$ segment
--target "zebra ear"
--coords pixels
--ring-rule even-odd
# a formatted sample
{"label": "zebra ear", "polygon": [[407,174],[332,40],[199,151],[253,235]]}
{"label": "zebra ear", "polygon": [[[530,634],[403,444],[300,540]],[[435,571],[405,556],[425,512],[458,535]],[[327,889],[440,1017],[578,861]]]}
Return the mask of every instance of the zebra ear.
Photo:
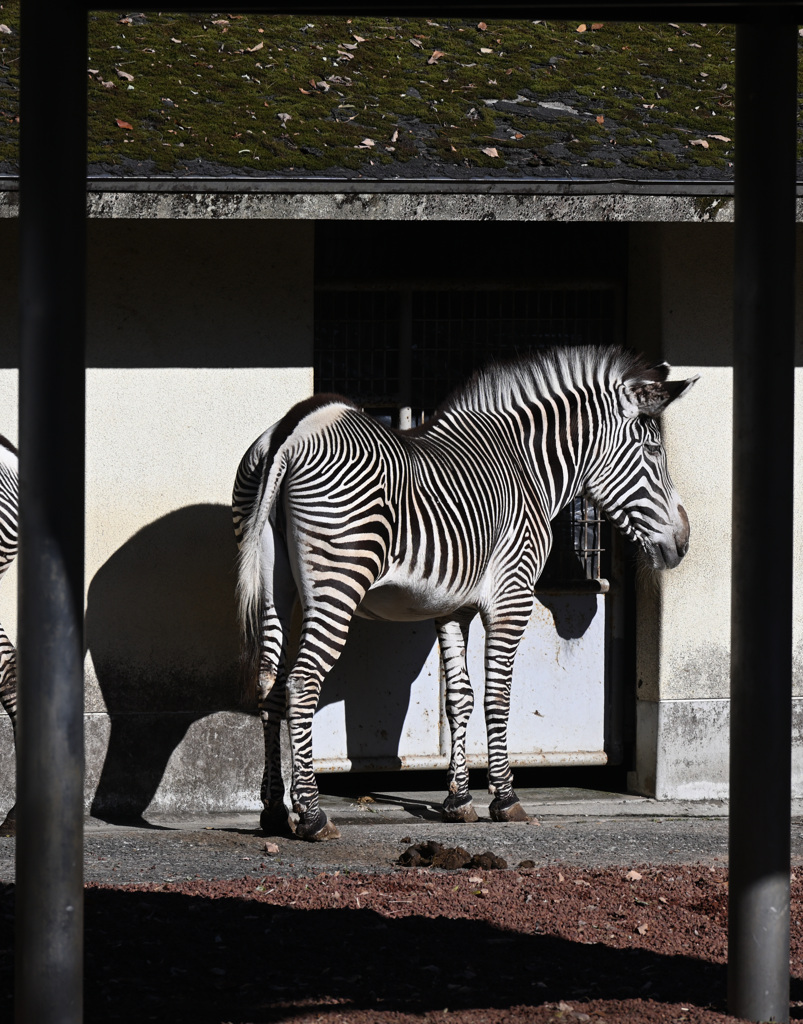
{"label": "zebra ear", "polygon": [[699,378],[699,374],[683,381],[663,381],[659,382],[639,380],[625,382],[621,396],[622,410],[626,416],[633,417],[640,415],[657,416],[671,403],[688,391]]}
{"label": "zebra ear", "polygon": [[670,364],[664,361],[653,365],[650,370],[655,373],[659,381],[663,382],[667,380],[669,374],[671,369]]}

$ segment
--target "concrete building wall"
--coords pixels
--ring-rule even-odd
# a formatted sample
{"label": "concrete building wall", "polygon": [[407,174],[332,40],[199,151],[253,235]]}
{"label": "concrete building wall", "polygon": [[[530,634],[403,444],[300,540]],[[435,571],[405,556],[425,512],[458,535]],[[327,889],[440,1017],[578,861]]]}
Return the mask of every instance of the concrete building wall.
{"label": "concrete building wall", "polygon": [[[263,211],[252,219],[104,219],[90,221],[87,404],[87,800],[98,812],[193,807],[208,810],[255,807],[261,768],[259,723],[237,708],[237,642],[233,601],[233,543],[228,506],[233,476],[241,454],[254,437],[312,390],[314,227],[312,219],[272,219]],[[637,733],[632,788],[664,798],[724,797],[727,793],[729,659],[732,375],[731,370],[733,232],[726,209],[718,222],[675,223],[658,218],[629,226],[628,341],[633,347],[674,364],[674,377],[702,374],[694,389],[666,413],[665,428],[671,469],[692,521],[691,551],[673,572],[640,577],[637,599]],[[16,309],[9,300],[0,319],[0,431],[17,440]],[[797,545],[795,568],[795,736],[803,732],[803,545]],[[17,222],[0,214],[0,279],[8,296],[16,296]],[[13,754],[8,720],[0,718],[0,817],[13,798]],[[16,632],[16,568],[0,583],[0,619],[13,638]],[[803,436],[797,442],[797,494],[803,487]],[[803,793],[803,763],[794,757],[796,792]],[[799,398],[798,433],[803,429],[803,409]]]}
{"label": "concrete building wall", "polygon": [[[229,508],[232,483],[240,457],[254,438],[312,390],[314,226],[308,222],[122,221],[90,221],[87,391],[86,678],[87,800],[100,813],[106,806],[141,813],[149,804],[169,809],[189,797],[211,808],[255,805],[260,774],[260,726],[254,718],[238,713],[238,640],[233,601],[235,548]],[[10,313],[0,321],[0,431],[16,441],[16,317]],[[10,727],[5,715],[0,722],[0,809],[12,803],[14,777]],[[13,569],[0,585],[0,619],[13,639],[16,634],[16,575]],[[14,283],[16,222],[0,221],[3,280]],[[243,729],[251,735],[241,743],[230,742]]]}
{"label": "concrete building wall", "polygon": [[[671,362],[676,379],[699,373],[702,377],[690,393],[666,412],[664,425],[671,472],[689,514],[692,529],[690,553],[676,570],[640,579],[638,597],[638,646],[637,763],[631,780],[635,789],[664,798],[726,797],[728,785],[728,708],[730,667],[733,230],[730,224],[660,224],[631,226],[629,342]],[[797,544],[794,601],[794,692],[797,699],[803,694],[803,548]],[[803,498],[803,410],[797,389],[796,537],[801,537]],[[766,545],[768,559],[773,557],[771,534],[771,499],[768,495],[768,534],[755,542]],[[803,761],[794,755],[795,793],[803,790]],[[794,701],[795,733],[803,733],[803,701]],[[803,353],[803,333],[798,325],[798,367]],[[798,269],[798,296],[803,299],[803,274]]]}

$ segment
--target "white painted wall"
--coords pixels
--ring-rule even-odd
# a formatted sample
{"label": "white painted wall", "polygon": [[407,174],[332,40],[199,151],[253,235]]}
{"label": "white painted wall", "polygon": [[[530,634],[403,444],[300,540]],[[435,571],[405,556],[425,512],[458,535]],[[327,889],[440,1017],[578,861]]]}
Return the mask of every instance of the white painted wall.
{"label": "white painted wall", "polygon": [[[665,798],[726,797],[728,773],[728,711],[730,660],[731,533],[733,228],[728,224],[665,224],[632,226],[629,326],[631,344],[670,361],[675,379],[699,373],[702,378],[688,394],[668,410],[663,421],[671,472],[689,515],[692,533],[689,554],[676,570],[641,579],[638,597],[638,652],[637,765],[632,777],[633,788]],[[803,544],[797,542],[795,554],[794,619],[794,694],[803,695]],[[796,370],[796,464],[795,537],[803,536],[803,369]],[[803,760],[794,755],[795,791],[803,790]],[[798,322],[798,365],[803,348],[803,326]],[[803,709],[795,704],[795,729],[799,734]],[[771,538],[755,538],[767,547],[767,558],[773,557]],[[803,272],[798,269],[798,298],[803,300]]]}
{"label": "white painted wall", "polygon": [[[232,562],[234,546],[227,512],[232,481],[240,455],[254,437],[312,390],[313,223],[259,219],[233,222],[107,220],[90,223],[89,368],[87,378],[87,731],[90,791],[99,783],[109,803],[130,783],[130,766],[144,750],[153,755],[134,792],[134,807],[173,806],[198,785],[200,767],[183,738],[201,737],[205,752],[221,766],[221,784],[208,783],[207,809],[232,807],[232,778],[238,778],[238,801],[255,799],[259,769],[258,722],[231,713],[237,694]],[[638,597],[638,666],[637,753],[633,787],[663,797],[719,797],[726,794],[730,602],[730,508],[732,225],[724,224],[633,224],[628,318],[630,345],[674,364],[677,377],[699,372],[702,380],[664,418],[670,465],[693,525],[690,554],[677,570],[641,581]],[[0,319],[0,431],[16,441],[16,306],[9,300]],[[803,698],[803,545],[795,551],[795,694]],[[9,297],[16,294],[16,222],[0,218],[0,278]],[[10,802],[14,773],[7,722],[0,719],[0,807]],[[0,583],[0,619],[13,638],[16,632],[15,569]],[[796,537],[803,531],[803,436],[797,436]],[[100,777],[109,738],[108,711],[127,722]],[[803,734],[803,699],[795,704],[795,736]],[[244,748],[231,751],[231,731],[243,730]],[[803,389],[798,388],[798,435],[803,431]],[[795,759],[796,786],[803,791],[803,766]]]}
{"label": "white painted wall", "polygon": [[[87,640],[86,679],[88,799],[99,780],[109,735],[108,712],[126,721],[105,771],[106,803],[111,803],[133,758],[152,755],[150,774],[138,791],[141,804],[159,791],[166,806],[191,783],[173,778],[182,763],[190,773],[196,757],[174,751],[200,710],[211,708],[224,723],[238,700],[238,639],[234,616],[234,542],[229,510],[232,484],[239,460],[250,442],[313,389],[313,225],[309,223],[198,223],[117,221],[90,223],[89,254],[86,487],[87,517],[86,542]],[[16,441],[17,370],[0,367],[0,430]],[[7,718],[0,722],[0,806],[11,802],[13,767]],[[13,639],[16,635],[16,568],[0,583],[0,619]],[[0,327],[0,361],[13,362],[17,318],[10,312]],[[15,224],[3,222],[0,246],[12,286]],[[249,775],[240,785],[255,798],[258,794],[259,725]],[[202,729],[206,742],[216,733],[213,722]],[[158,786],[169,758],[168,784]],[[219,803],[241,797],[220,793]]]}

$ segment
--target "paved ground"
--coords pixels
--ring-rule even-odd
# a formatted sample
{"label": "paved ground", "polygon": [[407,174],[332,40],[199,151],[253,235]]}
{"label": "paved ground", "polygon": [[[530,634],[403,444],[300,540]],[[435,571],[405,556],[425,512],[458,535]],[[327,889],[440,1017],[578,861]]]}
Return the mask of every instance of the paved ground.
{"label": "paved ground", "polygon": [[[173,881],[196,877],[226,879],[262,874],[296,876],[338,871],[391,871],[400,853],[410,844],[432,839],[476,853],[491,850],[513,866],[530,859],[537,865],[558,864],[593,867],[655,863],[713,864],[727,861],[727,806],[721,802],[699,803],[661,802],[619,793],[554,788],[518,790],[523,803],[533,820],[530,824],[498,824],[482,818],[483,800],[478,792],[476,802],[482,820],[474,825],[446,825],[439,820],[440,792],[372,792],[370,796],[325,796],[322,803],[343,834],[341,840],[316,845],[291,839],[275,839],[278,852],[269,848],[259,831],[256,813],[197,819],[155,817],[137,824],[113,825],[90,818],[85,829],[85,880],[120,883]],[[795,806],[792,824],[792,863],[803,865],[803,808]],[[14,880],[14,839],[0,839],[0,882]]]}

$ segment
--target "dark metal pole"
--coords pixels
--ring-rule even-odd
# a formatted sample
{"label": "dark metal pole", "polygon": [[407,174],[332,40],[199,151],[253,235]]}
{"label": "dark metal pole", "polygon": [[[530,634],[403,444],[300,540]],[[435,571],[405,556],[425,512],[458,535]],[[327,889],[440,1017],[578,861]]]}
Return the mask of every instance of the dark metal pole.
{"label": "dark metal pole", "polygon": [[46,0],[26,0],[21,6],[20,222],[21,234],[20,518],[18,807],[15,1013],[18,1024],[78,1024],[82,1019],[83,907],[83,667],[85,195],[86,139],[86,13],[67,6],[58,9]]}
{"label": "dark metal pole", "polygon": [[[730,815],[729,1012],[752,1021],[789,1021],[789,926],[790,872],[792,608],[794,376],[794,294],[797,66],[797,26],[759,24],[737,27],[736,65],[735,302]],[[760,539],[772,532],[773,554],[769,559]],[[774,509],[770,524],[766,513],[768,501]]]}

